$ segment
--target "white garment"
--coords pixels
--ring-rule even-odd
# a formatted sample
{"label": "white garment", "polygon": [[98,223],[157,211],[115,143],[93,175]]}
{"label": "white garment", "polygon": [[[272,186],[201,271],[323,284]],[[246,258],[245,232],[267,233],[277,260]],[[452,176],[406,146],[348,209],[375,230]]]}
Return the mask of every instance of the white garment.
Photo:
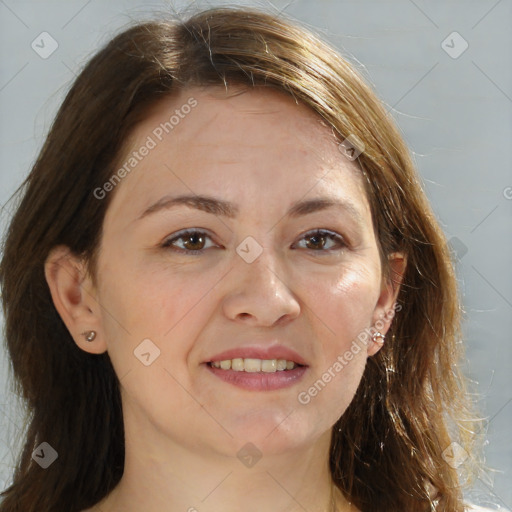
{"label": "white garment", "polygon": [[466,512],[511,512],[507,509],[505,509],[498,506],[494,509],[486,508],[475,505],[469,504],[471,503],[466,503]]}

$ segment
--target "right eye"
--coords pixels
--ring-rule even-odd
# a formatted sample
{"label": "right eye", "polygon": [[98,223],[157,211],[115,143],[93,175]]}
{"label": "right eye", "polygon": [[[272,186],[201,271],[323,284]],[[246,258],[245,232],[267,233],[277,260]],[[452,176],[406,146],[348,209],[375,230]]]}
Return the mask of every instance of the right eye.
{"label": "right eye", "polygon": [[[164,248],[168,248],[179,253],[185,254],[196,255],[204,253],[206,241],[211,239],[209,235],[204,231],[193,229],[189,229],[176,233],[164,241],[161,247]],[[175,244],[178,242],[183,246],[181,248]],[[213,246],[206,247],[206,248],[207,249]]]}

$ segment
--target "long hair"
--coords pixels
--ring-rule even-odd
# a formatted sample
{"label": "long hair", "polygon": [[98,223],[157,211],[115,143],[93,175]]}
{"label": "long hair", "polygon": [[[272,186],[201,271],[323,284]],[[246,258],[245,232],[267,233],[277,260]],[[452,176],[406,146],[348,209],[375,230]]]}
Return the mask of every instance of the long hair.
{"label": "long hair", "polygon": [[[388,253],[403,251],[408,262],[398,299],[401,309],[393,321],[385,346],[368,362],[353,402],[333,427],[329,466],[336,486],[363,512],[423,512],[429,510],[461,512],[464,507],[456,469],[446,462],[444,452],[454,440],[470,452],[472,440],[467,393],[458,364],[461,357],[460,308],[451,256],[444,236],[429,205],[405,143],[377,96],[350,64],[312,32],[289,20],[253,9],[225,7],[198,12],[184,21],[169,19],[136,23],[116,36],[91,58],[74,82],[60,108],[34,166],[21,188],[22,195],[6,235],[0,269],[6,345],[12,364],[14,388],[27,405],[25,442],[10,487],[4,491],[0,512],[80,511],[99,502],[118,484],[124,469],[124,432],[119,383],[107,353],[95,356],[79,349],[55,309],[44,274],[44,263],[52,247],[63,244],[86,260],[93,276],[105,213],[113,193],[99,201],[92,191],[106,183],[118,166],[126,138],[154,104],[188,86],[240,84],[275,88],[308,106],[330,125],[340,142],[350,136],[362,143],[363,152],[356,158],[364,180],[385,273]],[[33,450],[46,441],[58,452],[58,459],[45,470],[32,460]]]}

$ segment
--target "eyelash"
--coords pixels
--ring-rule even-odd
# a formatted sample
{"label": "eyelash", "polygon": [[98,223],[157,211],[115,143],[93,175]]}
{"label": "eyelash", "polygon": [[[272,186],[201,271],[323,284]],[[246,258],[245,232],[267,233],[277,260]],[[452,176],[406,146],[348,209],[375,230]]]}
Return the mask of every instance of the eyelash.
{"label": "eyelash", "polygon": [[[175,241],[195,235],[204,235],[208,238],[211,239],[207,232],[200,230],[192,229],[179,232],[174,236],[164,241],[161,247],[163,248],[170,249],[181,254],[194,255],[202,254],[207,249],[193,250],[188,250],[175,247],[172,245]],[[329,249],[325,250],[319,249],[306,249],[312,252],[319,253],[331,253],[337,250],[341,250],[347,247],[343,237],[337,233],[322,229],[316,229],[307,232],[302,236],[301,240],[305,239],[305,238],[318,236],[328,238],[337,242],[340,248],[336,249]]]}

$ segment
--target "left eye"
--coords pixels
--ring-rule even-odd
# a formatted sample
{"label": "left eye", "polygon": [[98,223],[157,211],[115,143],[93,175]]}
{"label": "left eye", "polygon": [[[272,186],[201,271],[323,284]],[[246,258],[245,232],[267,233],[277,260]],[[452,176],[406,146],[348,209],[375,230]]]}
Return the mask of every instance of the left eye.
{"label": "left eye", "polygon": [[337,249],[330,247],[326,247],[328,240],[333,241],[338,245],[338,251],[346,247],[343,237],[336,233],[324,230],[316,230],[311,232],[304,234],[301,240],[308,240],[312,241],[312,244],[307,242],[306,241],[307,249],[312,250],[318,252],[329,252]]}
{"label": "left eye", "polygon": [[[215,247],[212,245],[205,247],[207,239],[211,241],[211,237],[206,232],[197,230],[189,230],[177,234],[177,235],[165,241],[162,245],[163,248],[170,248],[175,251],[190,254],[198,254],[208,248]],[[346,246],[346,244],[341,236],[336,233],[324,230],[314,230],[303,235],[300,241],[306,240],[306,249],[317,252],[329,252],[335,250],[340,250]],[[339,247],[328,247],[330,241]],[[181,246],[176,246],[179,241]]]}

